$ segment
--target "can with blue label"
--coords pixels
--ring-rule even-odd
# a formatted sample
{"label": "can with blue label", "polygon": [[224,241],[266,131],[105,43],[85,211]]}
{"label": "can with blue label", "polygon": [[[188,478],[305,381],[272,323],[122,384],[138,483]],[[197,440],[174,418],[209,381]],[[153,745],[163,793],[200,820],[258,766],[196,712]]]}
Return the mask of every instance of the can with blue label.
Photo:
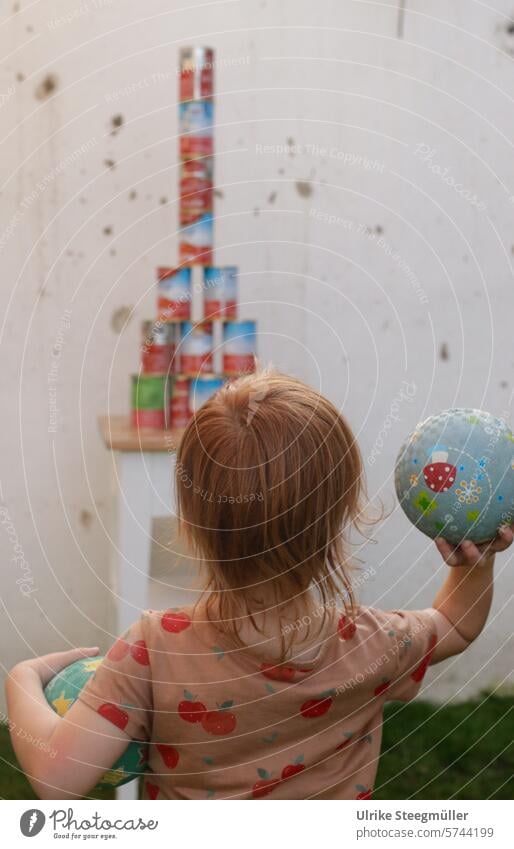
{"label": "can with blue label", "polygon": [[158,287],[158,302],[159,320],[164,321],[169,321],[189,319],[191,314],[192,287],[191,282],[191,269],[186,267],[175,268],[159,267],[157,271]]}
{"label": "can with blue label", "polygon": [[255,368],[256,346],[256,322],[252,320],[228,322],[223,327],[223,372],[228,375],[234,375],[253,372]]}
{"label": "can with blue label", "polygon": [[212,213],[203,215],[190,225],[182,228],[179,244],[179,255],[181,264],[185,265],[188,264],[211,265],[213,260],[214,223]]}
{"label": "can with blue label", "polygon": [[222,377],[215,375],[202,375],[192,380],[191,379],[189,393],[189,410],[190,414],[196,413],[217,391],[223,387],[225,381]]}
{"label": "can with blue label", "polygon": [[216,267],[204,267],[204,308],[205,318],[228,319],[237,319],[237,300],[238,270],[236,266]]}
{"label": "can with blue label", "polygon": [[195,325],[190,322],[184,322],[181,326],[181,337],[179,351],[180,373],[186,376],[196,377],[202,373],[212,373],[213,369],[212,348],[213,350],[212,325],[208,324]]}
{"label": "can with blue label", "polygon": [[209,156],[213,156],[213,123],[214,113],[212,100],[203,99],[179,103],[180,158],[186,160]]}

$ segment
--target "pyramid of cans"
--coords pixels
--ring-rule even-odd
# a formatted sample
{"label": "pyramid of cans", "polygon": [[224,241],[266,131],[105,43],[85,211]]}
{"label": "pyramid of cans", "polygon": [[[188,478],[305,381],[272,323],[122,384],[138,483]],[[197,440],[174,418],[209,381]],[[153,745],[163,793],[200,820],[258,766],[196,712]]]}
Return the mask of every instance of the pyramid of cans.
{"label": "pyramid of cans", "polygon": [[[157,268],[157,319],[143,322],[140,372],[132,377],[132,426],[139,428],[184,428],[195,412],[226,382],[254,370],[256,349],[256,322],[238,319],[238,270],[236,266],[214,267],[214,219],[213,146],[214,90],[213,82],[214,52],[208,48],[183,48],[180,53],[179,113],[180,138],[179,142],[180,162],[179,215],[180,229],[179,266]],[[202,317],[193,322],[193,304],[201,301]],[[192,297],[194,288],[201,293],[200,299]]]}

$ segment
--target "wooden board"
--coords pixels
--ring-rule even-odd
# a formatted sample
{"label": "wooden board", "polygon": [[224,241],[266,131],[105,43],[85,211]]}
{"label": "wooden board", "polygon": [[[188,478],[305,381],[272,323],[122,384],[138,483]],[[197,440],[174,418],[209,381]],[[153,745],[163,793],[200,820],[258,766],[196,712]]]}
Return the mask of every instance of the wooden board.
{"label": "wooden board", "polygon": [[129,416],[116,415],[99,417],[98,422],[100,433],[104,443],[107,448],[114,451],[131,452],[152,452],[175,453],[177,447],[184,430],[180,429],[159,430],[155,429],[132,428]]}

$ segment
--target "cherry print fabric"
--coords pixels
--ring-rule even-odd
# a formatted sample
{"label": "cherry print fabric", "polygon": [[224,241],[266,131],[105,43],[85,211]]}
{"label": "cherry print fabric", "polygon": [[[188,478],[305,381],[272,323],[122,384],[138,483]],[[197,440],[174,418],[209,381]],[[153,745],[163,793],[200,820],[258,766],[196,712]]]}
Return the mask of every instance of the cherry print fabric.
{"label": "cherry print fabric", "polygon": [[78,698],[135,739],[149,741],[149,771],[144,780],[145,799],[371,799],[380,753],[383,705],[388,699],[409,700],[418,692],[436,642],[435,624],[430,611],[384,611],[360,607],[354,624],[340,612],[333,610],[315,660],[302,661],[301,654],[281,665],[229,643],[211,624],[194,618],[191,607],[178,611],[147,611],[114,645]]}

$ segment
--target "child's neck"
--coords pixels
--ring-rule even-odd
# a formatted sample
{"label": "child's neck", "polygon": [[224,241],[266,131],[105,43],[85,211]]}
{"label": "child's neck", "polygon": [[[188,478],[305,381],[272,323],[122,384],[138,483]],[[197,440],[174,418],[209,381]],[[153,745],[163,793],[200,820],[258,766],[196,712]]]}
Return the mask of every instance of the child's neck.
{"label": "child's neck", "polygon": [[251,651],[273,660],[281,658],[284,650],[284,645],[288,647],[288,656],[293,657],[300,653],[300,660],[307,662],[315,657],[318,652],[324,629],[324,618],[321,614],[321,607],[313,592],[307,591],[299,597],[283,604],[277,605],[276,599],[267,598],[263,595],[248,599],[249,615],[241,621],[239,636]]}

